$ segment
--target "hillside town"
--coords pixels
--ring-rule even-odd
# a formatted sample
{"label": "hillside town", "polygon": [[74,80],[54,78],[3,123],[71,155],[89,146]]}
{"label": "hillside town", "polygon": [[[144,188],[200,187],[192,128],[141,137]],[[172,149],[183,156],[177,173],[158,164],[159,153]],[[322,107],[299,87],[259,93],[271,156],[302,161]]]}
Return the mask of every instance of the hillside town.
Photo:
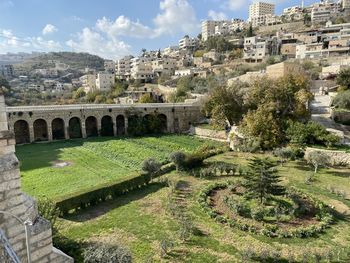
{"label": "hillside town", "polygon": [[[349,1],[345,0],[340,2],[328,1],[322,1],[305,7],[303,1],[301,5],[285,8],[282,14],[275,14],[275,4],[259,2],[252,4],[249,9],[249,17],[247,21],[237,18],[222,21],[206,20],[202,22],[201,32],[196,36],[185,36],[175,45],[170,45],[161,49],[152,51],[142,50],[141,55],[137,56],[130,55],[117,60],[104,60],[101,70],[97,67],[74,68],[58,60],[49,60],[41,64],[48,65],[42,68],[38,66],[25,70],[18,66],[17,62],[13,64],[4,64],[0,66],[0,75],[7,79],[14,91],[29,91],[46,94],[46,98],[61,96],[69,98],[71,94],[78,90],[78,95],[85,94],[96,94],[89,100],[96,99],[97,94],[109,93],[116,86],[116,81],[138,86],[146,84],[162,84],[162,91],[151,86],[149,90],[156,98],[165,97],[164,91],[171,92],[171,88],[176,87],[177,80],[183,77],[200,78],[206,79],[219,74],[223,70],[232,71],[238,65],[248,65],[244,76],[234,76],[233,80],[226,76],[228,81],[250,79],[254,76],[261,76],[265,74],[279,76],[283,73],[284,66],[269,67],[273,64],[312,60],[319,69],[319,75],[316,79],[334,78],[341,68],[349,65],[347,58],[350,48],[350,40]],[[137,101],[144,93],[135,90],[139,95],[133,93],[132,89],[110,97],[116,103],[132,103]],[[2,60],[23,61],[28,58],[40,56],[41,53],[19,55],[2,55]],[[258,65],[259,70],[251,72],[250,65]],[[95,100],[105,102],[106,99]]]}
{"label": "hillside town", "polygon": [[[115,22],[104,16],[92,27],[86,26],[88,20],[100,11],[100,3],[91,2],[89,7],[63,0],[51,14],[51,2],[46,10],[48,15],[64,13],[61,24],[83,29],[74,35],[66,28],[46,24],[39,37],[17,37],[9,30],[0,30],[0,50],[20,46],[22,51],[0,54],[0,263],[129,263],[133,262],[268,263],[350,263],[350,0],[290,1],[199,1],[208,15],[202,20],[196,18],[194,4],[187,0],[159,0],[135,7],[133,0],[116,3],[110,0],[107,8],[120,15]],[[192,32],[181,29],[181,36],[159,26],[168,23],[172,29],[183,21],[173,20],[176,12],[194,23]],[[159,2],[157,14],[149,25],[128,16],[151,12],[154,2]],[[49,36],[68,33],[72,39],[65,41],[66,49],[59,41],[47,40]],[[68,9],[85,11],[85,16],[67,16]],[[0,1],[0,8],[9,9],[18,4],[11,1],[4,3]],[[225,9],[233,11],[235,17],[229,17]],[[147,40],[162,46],[146,45]],[[125,38],[139,50],[132,49]],[[217,5],[218,12],[208,8]]]}

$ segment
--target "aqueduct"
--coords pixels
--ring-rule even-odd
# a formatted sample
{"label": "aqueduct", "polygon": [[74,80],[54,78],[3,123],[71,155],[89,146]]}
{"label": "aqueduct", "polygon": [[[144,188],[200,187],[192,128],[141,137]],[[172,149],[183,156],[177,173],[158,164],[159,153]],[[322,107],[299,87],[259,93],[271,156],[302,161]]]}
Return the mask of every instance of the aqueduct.
{"label": "aqueduct", "polygon": [[184,103],[180,104],[146,104],[124,105],[65,105],[33,106],[7,107],[6,110],[10,131],[14,132],[17,145],[31,142],[93,137],[100,136],[121,136],[127,134],[129,121],[137,115],[147,119],[151,114],[158,117],[162,127],[162,131],[170,133],[180,133],[189,130],[191,124],[199,121],[201,117],[200,108],[198,104],[191,104]]}

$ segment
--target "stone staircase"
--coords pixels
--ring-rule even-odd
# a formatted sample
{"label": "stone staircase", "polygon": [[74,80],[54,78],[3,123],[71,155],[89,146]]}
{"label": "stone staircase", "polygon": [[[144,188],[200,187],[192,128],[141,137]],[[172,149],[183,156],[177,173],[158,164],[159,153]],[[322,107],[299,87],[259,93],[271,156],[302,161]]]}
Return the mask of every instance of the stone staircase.
{"label": "stone staircase", "polygon": [[315,95],[315,100],[312,102],[311,107],[311,119],[316,122],[324,126],[329,131],[335,134],[341,138],[342,138],[342,143],[345,144],[350,145],[350,133],[349,129],[345,126],[337,123],[332,120],[331,115],[330,105],[331,103],[331,97],[327,95]]}

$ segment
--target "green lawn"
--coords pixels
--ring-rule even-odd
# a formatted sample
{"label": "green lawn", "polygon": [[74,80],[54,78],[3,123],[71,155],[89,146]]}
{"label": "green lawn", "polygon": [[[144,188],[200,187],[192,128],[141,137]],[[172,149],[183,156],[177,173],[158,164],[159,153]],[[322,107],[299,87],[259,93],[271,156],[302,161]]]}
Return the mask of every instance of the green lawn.
{"label": "green lawn", "polygon": [[[169,189],[159,184],[153,184],[148,187],[121,197],[116,200],[105,203],[60,220],[62,235],[72,240],[113,243],[119,243],[127,247],[131,250],[135,262],[248,262],[241,259],[240,252],[245,249],[253,247],[262,250],[278,251],[284,255],[290,253],[310,255],[315,252],[330,248],[344,248],[343,253],[350,253],[350,201],[329,192],[327,188],[332,186],[340,190],[346,190],[350,199],[350,169],[341,168],[337,169],[321,169],[314,182],[310,186],[304,183],[306,176],[313,170],[302,162],[291,162],[278,168],[285,185],[296,187],[332,205],[340,213],[347,214],[343,218],[339,218],[336,224],[322,234],[315,238],[300,239],[296,238],[282,239],[284,238],[275,239],[264,236],[254,235],[217,223],[201,210],[198,200],[198,194],[204,186],[214,181],[224,181],[230,178],[201,179],[174,172],[166,176],[171,180],[179,180],[184,181],[189,185],[190,193],[185,204],[186,211],[192,220],[197,232],[187,242],[181,242],[178,237],[179,223],[167,210],[167,198]],[[239,164],[246,164],[251,155],[230,152],[209,159],[208,161],[222,161]],[[175,244],[168,256],[164,258],[161,257],[160,244],[162,240],[170,240]],[[317,262],[310,258],[307,262]],[[350,262],[347,260],[331,262]]]}
{"label": "green lawn", "polygon": [[[157,137],[127,138],[116,139],[114,138],[100,138],[85,140],[76,140],[18,146],[16,150],[21,166],[22,185],[25,192],[36,197],[46,196],[52,199],[60,198],[73,193],[90,190],[89,189],[112,181],[116,182],[120,179],[133,173],[140,170],[143,160],[153,157],[162,162],[166,161],[169,154],[174,151],[179,150],[187,152],[193,151],[207,141],[193,137],[187,136],[168,135]],[[63,163],[67,165],[63,167],[56,166]]]}

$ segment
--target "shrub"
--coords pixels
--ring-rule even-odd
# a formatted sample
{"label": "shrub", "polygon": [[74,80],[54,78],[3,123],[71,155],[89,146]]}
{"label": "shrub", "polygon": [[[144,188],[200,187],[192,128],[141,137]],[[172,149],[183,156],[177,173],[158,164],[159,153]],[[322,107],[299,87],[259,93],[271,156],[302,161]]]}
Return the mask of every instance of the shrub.
{"label": "shrub", "polygon": [[294,153],[291,148],[278,148],[273,151],[274,156],[278,157],[282,166],[287,160],[289,160],[294,159],[295,157]]}
{"label": "shrub", "polygon": [[183,152],[177,151],[179,152],[174,152],[169,155],[170,162],[171,160],[176,166],[177,171],[181,169],[185,161],[186,157],[186,156]]}
{"label": "shrub", "polygon": [[130,263],[132,262],[132,258],[131,254],[129,250],[118,245],[97,244],[93,244],[84,249],[83,255],[84,257],[84,263]]}
{"label": "shrub", "polygon": [[60,214],[60,210],[59,209],[53,201],[47,198],[42,198],[38,200],[38,210],[40,215],[44,218],[50,221],[52,228],[54,235],[57,230],[57,224],[56,226],[57,220]]}
{"label": "shrub", "polygon": [[333,101],[333,105],[335,108],[344,109],[350,110],[350,90],[346,90],[348,91],[340,92],[336,96]]}
{"label": "shrub", "polygon": [[153,175],[160,170],[161,166],[161,165],[158,161],[153,158],[148,158],[150,159],[145,160],[142,165],[142,171],[146,172],[148,174]]}

